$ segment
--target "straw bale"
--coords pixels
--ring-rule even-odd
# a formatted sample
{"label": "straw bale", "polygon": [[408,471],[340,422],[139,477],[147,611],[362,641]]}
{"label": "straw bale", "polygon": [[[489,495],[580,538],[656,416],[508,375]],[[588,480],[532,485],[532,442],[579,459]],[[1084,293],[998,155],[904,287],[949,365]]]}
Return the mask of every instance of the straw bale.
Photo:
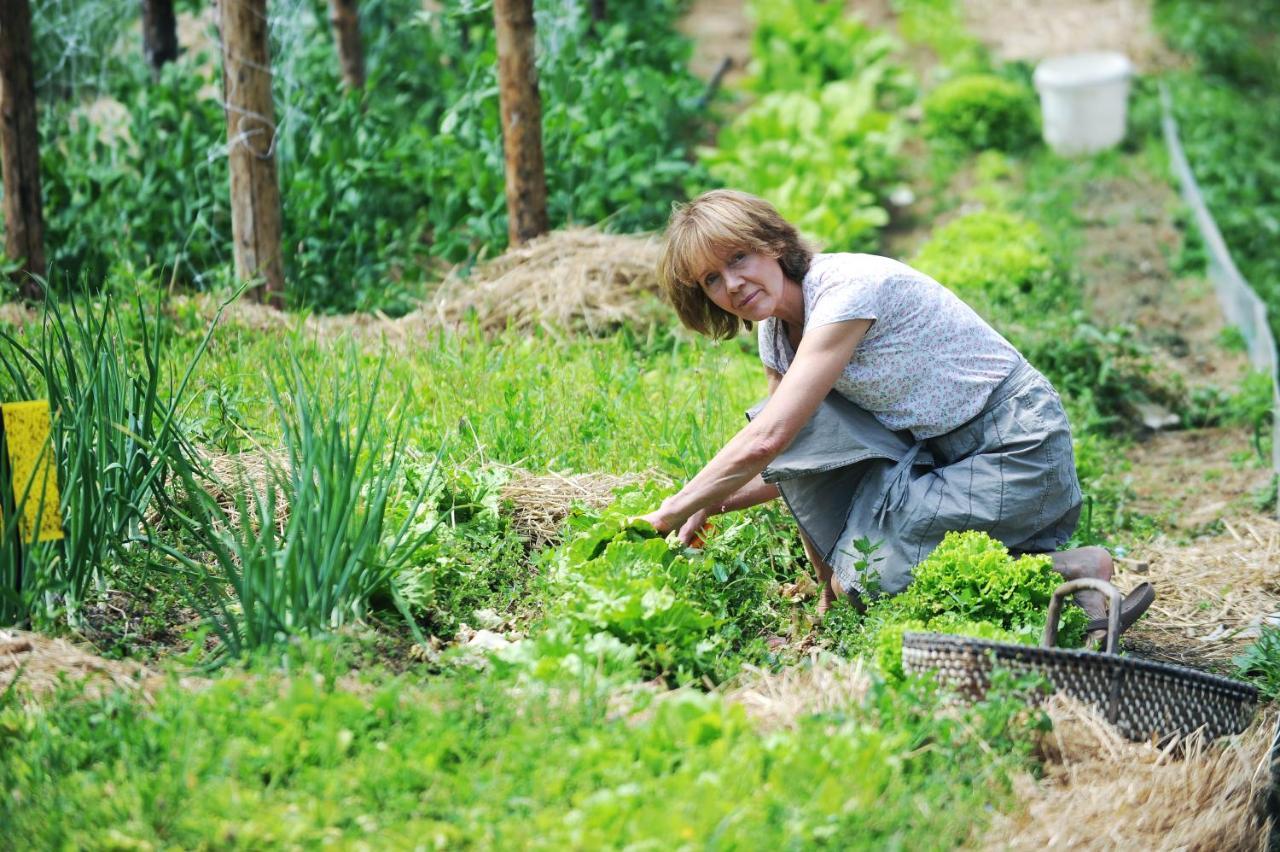
{"label": "straw bale", "polygon": [[469,276],[451,275],[434,301],[439,316],[449,324],[463,324],[473,312],[483,329],[494,332],[510,325],[524,330],[540,327],[597,333],[609,332],[625,321],[637,319],[657,304],[658,284],[655,271],[661,248],[655,237],[608,234],[592,228],[572,228],[544,235],[473,270]]}
{"label": "straw bale", "polygon": [[1206,743],[1198,736],[1160,748],[1150,743],[1131,743],[1119,735],[1092,707],[1064,696],[1055,696],[1045,705],[1055,725],[1040,744],[1046,774],[1038,781],[1026,776],[1017,783],[1022,807],[1016,813],[999,816],[979,846],[992,849],[1262,849],[1267,827],[1262,807],[1270,785],[1269,746],[1275,723],[1274,714],[1263,714],[1243,736]]}
{"label": "straw bale", "polygon": [[657,473],[616,475],[603,473],[565,474],[552,471],[544,474],[537,474],[518,468],[509,468],[511,479],[499,488],[504,505],[510,506],[510,517],[515,529],[535,551],[558,540],[560,525],[576,503],[592,509],[601,509],[613,501],[616,488],[656,480],[669,484],[669,480]]}
{"label": "straw bale", "polygon": [[1135,652],[1151,658],[1219,672],[1229,667],[1230,659],[1256,640],[1264,625],[1280,623],[1280,521],[1264,515],[1247,515],[1223,520],[1226,532],[1178,546],[1162,538],[1135,549],[1128,558],[1118,563],[1117,579],[1123,589],[1149,579],[1157,589],[1157,598],[1148,614],[1126,634],[1126,645]]}

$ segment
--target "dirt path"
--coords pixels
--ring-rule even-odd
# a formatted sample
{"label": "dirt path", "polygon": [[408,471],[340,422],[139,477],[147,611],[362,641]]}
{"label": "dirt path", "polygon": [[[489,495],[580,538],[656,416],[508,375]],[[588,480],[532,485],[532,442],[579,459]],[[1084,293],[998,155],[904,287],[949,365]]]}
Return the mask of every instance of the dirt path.
{"label": "dirt path", "polygon": [[1090,51],[1117,51],[1127,54],[1139,70],[1157,70],[1178,63],[1178,58],[1167,49],[1153,30],[1151,16],[1152,0],[961,0],[968,30],[984,42],[1000,59],[1032,61],[1063,54]]}
{"label": "dirt path", "polygon": [[721,83],[731,88],[745,73],[751,54],[752,25],[746,13],[746,0],[695,0],[678,24],[678,29],[693,40],[694,46],[689,68],[696,76],[709,81],[726,58],[731,64]]}

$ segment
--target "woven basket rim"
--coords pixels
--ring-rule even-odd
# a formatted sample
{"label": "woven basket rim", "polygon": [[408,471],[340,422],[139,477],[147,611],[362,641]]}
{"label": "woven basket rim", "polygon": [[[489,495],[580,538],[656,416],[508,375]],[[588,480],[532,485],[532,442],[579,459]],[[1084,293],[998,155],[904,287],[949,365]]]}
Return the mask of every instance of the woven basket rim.
{"label": "woven basket rim", "polygon": [[1094,666],[1103,665],[1140,671],[1172,677],[1228,693],[1237,698],[1256,702],[1260,693],[1257,687],[1245,682],[1179,665],[1079,649],[1049,648],[927,631],[910,631],[903,634],[904,650],[910,643],[923,646],[958,646],[974,650],[1015,653],[1032,657]]}

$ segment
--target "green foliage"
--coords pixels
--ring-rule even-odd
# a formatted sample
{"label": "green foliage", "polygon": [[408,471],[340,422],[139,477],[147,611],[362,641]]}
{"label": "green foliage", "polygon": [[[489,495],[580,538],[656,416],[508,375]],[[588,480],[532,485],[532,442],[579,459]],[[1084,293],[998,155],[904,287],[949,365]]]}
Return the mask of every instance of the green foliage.
{"label": "green foliage", "polygon": [[922,44],[931,49],[945,67],[953,73],[975,73],[989,70],[991,62],[982,43],[967,30],[962,11],[955,0],[893,0],[892,4],[898,15],[898,30],[909,44]]}
{"label": "green foliage", "polygon": [[105,278],[116,266],[167,267],[178,282],[199,286],[231,257],[229,192],[225,158],[218,153],[226,134],[223,109],[205,90],[217,82],[185,63],[169,63],[158,81],[151,83],[143,68],[134,66],[128,75],[114,80],[123,115],[113,129],[112,110],[102,107],[104,119],[90,120],[90,111],[77,101],[54,101],[41,108],[41,167],[48,250],[53,283],[60,286],[62,273]]}
{"label": "green foliage", "polygon": [[[90,593],[105,587],[110,555],[121,559],[176,476],[188,471],[193,452],[183,433],[180,415],[191,376],[210,339],[212,324],[184,363],[169,373],[163,361],[166,351],[158,321],[139,300],[134,318],[117,310],[112,303],[63,306],[50,299],[41,326],[24,335],[0,330],[0,367],[3,371],[4,400],[48,399],[52,416],[51,448],[57,464],[65,542],[26,545],[17,553],[9,546],[16,511],[7,511],[0,561],[0,624],[31,620],[44,627],[61,616],[75,624]],[[16,510],[29,499],[44,500],[25,486],[17,496]]]}
{"label": "green foliage", "polygon": [[1049,378],[1056,388],[1070,397],[1073,425],[1077,431],[1110,434],[1132,432],[1140,426],[1133,412],[1137,404],[1151,402],[1175,412],[1185,411],[1187,404],[1186,392],[1178,376],[1158,370],[1149,350],[1138,338],[1137,330],[1129,325],[1104,329],[1092,324],[1081,310],[1066,314],[1039,318],[1034,325],[1019,325],[1006,330],[1007,335],[1032,364]]}
{"label": "green foliage", "polygon": [[886,65],[866,68],[856,79],[831,82],[815,93],[787,92],[766,95],[736,118],[719,136],[717,149],[700,149],[699,156],[717,182],[768,198],[784,216],[808,236],[823,243],[830,250],[867,250],[878,245],[877,229],[888,223],[888,215],[881,203],[897,179],[903,132],[898,119],[876,106]]}
{"label": "green foliage", "polygon": [[[375,419],[378,376],[370,389],[350,378],[337,379],[327,388],[306,375],[296,361],[286,377],[267,373],[286,454],[284,466],[270,464],[263,487],[257,488],[244,475],[234,485],[234,511],[229,513],[209,484],[190,474],[184,476],[185,501],[172,515],[190,543],[185,551],[161,541],[156,544],[202,582],[195,602],[222,643],[217,654],[236,656],[301,635],[313,635],[351,623],[365,615],[374,596],[392,594],[393,579],[435,529],[415,523],[417,507],[430,483],[422,482],[416,494],[405,495],[401,467],[404,450],[402,422]],[[409,500],[409,508],[399,526],[388,522],[387,506],[397,500]]]}
{"label": "green foliage", "polygon": [[1039,226],[1015,214],[998,210],[985,210],[964,215],[937,229],[912,260],[912,265],[939,281],[966,301],[986,311],[994,310],[1016,315],[1044,308],[1062,296],[1054,280],[1058,273]]}
{"label": "green foliage", "polygon": [[1280,78],[1280,55],[1276,51],[1278,35],[1276,22],[1280,17],[1280,4],[1272,0],[1259,0],[1247,3],[1206,3],[1193,0],[1160,0],[1155,4],[1156,22],[1175,49],[1196,56],[1205,72],[1223,78],[1231,84],[1246,87],[1273,87]]}
{"label": "green foliage", "polygon": [[[531,576],[525,564],[525,548],[506,514],[500,513],[500,488],[508,475],[499,471],[460,466],[443,469],[420,458],[408,457],[402,464],[404,487],[387,508],[387,522],[393,530],[409,520],[411,531],[419,536],[392,580],[394,593],[426,632],[445,640],[453,638],[464,621],[475,623],[475,612],[480,608],[504,609],[524,592]],[[390,593],[385,601],[374,600],[386,607],[396,603]],[[425,500],[415,498],[426,489]]]}
{"label": "green foliage", "polygon": [[889,221],[882,202],[899,180],[904,129],[892,110],[904,105],[911,90],[904,68],[895,60],[893,42],[845,15],[843,6],[809,0],[754,5],[759,24],[753,37],[755,85],[764,95],[721,130],[715,148],[699,148],[699,158],[717,182],[764,197],[805,234],[831,250],[871,250],[879,244],[877,231]]}
{"label": "green foliage", "polygon": [[1169,81],[1181,141],[1209,208],[1240,271],[1267,304],[1272,331],[1280,337],[1280,258],[1273,249],[1280,234],[1280,77],[1278,11],[1275,0],[1250,4],[1208,4],[1176,0],[1162,0],[1157,6],[1157,20],[1170,43],[1198,57],[1198,73],[1171,74]]}
{"label": "green foliage", "polygon": [[645,523],[631,520],[659,505],[663,491],[651,485],[620,491],[615,502],[601,512],[583,512],[572,517],[566,527],[564,543],[544,558],[548,577],[546,616],[549,625],[560,625],[580,642],[604,634],[630,648],[646,676],[670,676],[683,683],[709,677],[719,680],[731,673],[742,663],[735,655],[760,643],[761,633],[779,619],[771,599],[779,579],[794,571],[791,551],[772,523],[742,523],[714,536],[703,551],[686,550],[663,539]]}
{"label": "green foliage", "polygon": [[[304,6],[279,15],[272,26],[278,129],[276,152],[280,175],[288,297],[294,305],[327,310],[374,309],[403,313],[433,275],[431,257],[463,262],[504,249],[507,230],[492,11],[458,0],[427,14],[413,0],[379,0],[362,7],[369,81],[363,92],[346,93],[340,83],[326,20]],[[88,97],[106,90],[127,117],[112,131],[109,109],[56,98],[40,110],[51,269],[105,273],[120,262],[169,268],[178,282],[202,287],[229,275],[231,260],[225,117],[217,98],[217,63],[197,54],[168,65],[155,83],[141,62],[115,63]],[[687,184],[706,183],[705,173],[689,157],[703,85],[686,70],[689,43],[671,28],[679,5],[672,0],[610,5],[610,20],[595,26],[577,5],[538,2],[538,61],[551,223],[602,222],[622,231],[659,227]],[[39,33],[39,52],[64,50],[51,18]]]}
{"label": "green foliage", "polygon": [[1257,640],[1232,660],[1235,666],[1235,675],[1249,680],[1258,687],[1265,699],[1273,701],[1280,697],[1280,629],[1273,627],[1264,627]]}
{"label": "green foliage", "polygon": [[[941,544],[913,570],[913,581],[904,592],[877,605],[877,609],[898,621],[918,620],[927,623],[945,614],[976,622],[986,622],[1010,631],[1031,631],[1034,636],[1043,626],[1052,593],[1063,580],[1054,570],[1048,555],[1025,555],[1013,560],[1005,546],[980,531],[948,532]],[[1082,609],[1073,608],[1065,611],[1059,633],[1061,644],[1067,647],[1082,645],[1085,619]]]}
{"label": "green foliage", "polygon": [[[739,704],[689,690],[650,697],[643,691],[620,691],[616,682],[588,676],[543,685],[484,676],[366,682],[357,690],[342,689],[333,663],[291,652],[293,674],[229,672],[199,691],[172,685],[145,703],[124,692],[97,699],[65,692],[41,710],[27,709],[10,694],[0,695],[0,813],[8,841],[23,848],[177,846],[310,847],[328,844],[500,848],[662,848],[714,841],[733,848],[949,849],[966,843],[994,812],[1012,804],[1011,779],[1028,768],[1033,735],[1042,721],[1004,686],[973,708],[948,707],[920,684],[892,690],[875,686],[867,697],[769,732],[757,729]],[[50,813],[75,813],[76,819],[49,819]]]}
{"label": "green foliage", "polygon": [[941,85],[930,93],[923,102],[925,135],[932,140],[971,150],[999,149],[1008,152],[1018,152],[1036,143],[1039,133],[1037,108],[1033,94],[1030,89],[1012,80],[989,74],[974,74],[955,78]]}
{"label": "green foliage", "polygon": [[755,23],[752,35],[752,73],[746,84],[760,95],[788,91],[812,92],[836,80],[854,79],[870,67],[886,67],[887,75],[882,94],[888,106],[899,104],[911,89],[905,69],[893,64],[893,55],[899,48],[887,33],[872,29],[847,13],[843,5],[819,0],[787,0],[783,2],[764,2],[753,0],[748,10]]}

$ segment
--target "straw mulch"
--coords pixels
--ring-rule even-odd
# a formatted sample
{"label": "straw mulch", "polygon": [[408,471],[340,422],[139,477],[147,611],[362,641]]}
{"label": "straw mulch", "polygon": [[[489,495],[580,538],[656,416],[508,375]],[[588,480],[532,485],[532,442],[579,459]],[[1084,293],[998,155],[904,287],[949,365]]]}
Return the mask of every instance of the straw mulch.
{"label": "straw mulch", "polygon": [[[541,329],[599,334],[615,331],[622,323],[671,318],[668,310],[660,303],[656,269],[661,245],[656,237],[608,234],[593,228],[572,228],[543,235],[465,273],[451,272],[429,303],[402,317],[393,319],[379,312],[330,316],[294,314],[243,297],[224,308],[223,322],[261,333],[294,333],[322,344],[345,338],[363,344],[385,344],[397,350],[419,344],[431,330],[466,327],[473,319],[484,332],[498,332],[510,326],[522,330]],[[171,298],[170,311],[191,311],[210,321],[220,308],[224,297],[201,294]]]}
{"label": "straw mulch", "polygon": [[749,717],[765,731],[792,728],[802,716],[847,711],[849,707],[861,705],[872,682],[861,658],[849,660],[827,654],[813,653],[805,665],[792,666],[775,673],[749,667],[736,685],[727,692],[728,700],[741,705]]}
{"label": "straw mulch", "polygon": [[537,474],[518,468],[510,468],[511,479],[499,489],[504,506],[509,506],[510,518],[517,533],[527,541],[531,550],[536,550],[558,541],[561,524],[575,504],[599,510],[613,502],[615,490],[624,486],[657,480],[669,485],[669,480],[656,473],[615,475],[598,473],[578,474],[564,474],[553,472]]}
{"label": "straw mulch", "polygon": [[592,228],[572,228],[544,235],[474,269],[467,277],[451,275],[434,301],[438,315],[449,324],[462,325],[473,315],[485,331],[498,331],[509,325],[520,329],[547,328],[580,331],[596,334],[615,330],[621,323],[658,312],[658,283],[655,271],[661,249],[658,239],[651,237],[608,234]]}
{"label": "straw mulch", "polygon": [[20,694],[38,696],[54,691],[65,683],[84,682],[84,696],[96,698],[117,690],[141,690],[145,695],[155,691],[164,681],[158,674],[135,662],[108,660],[77,647],[62,639],[53,639],[34,633],[17,630],[0,630],[0,693],[5,692],[17,677]]}
{"label": "straw mulch", "polygon": [[1126,590],[1142,580],[1150,580],[1157,590],[1157,599],[1148,612],[1126,635],[1126,645],[1131,651],[1154,659],[1216,671],[1228,670],[1231,658],[1257,639],[1264,626],[1280,624],[1280,522],[1273,518],[1257,515],[1224,520],[1225,534],[1196,540],[1185,546],[1174,546],[1161,539],[1142,547],[1118,564],[1118,584]]}
{"label": "straw mulch", "polygon": [[1198,737],[1162,748],[1124,740],[1092,707],[1062,696],[1054,696],[1046,706],[1055,726],[1040,744],[1046,775],[1040,780],[1022,778],[1017,789],[1023,806],[1018,812],[998,817],[980,846],[990,849],[1157,849],[1236,850],[1265,848],[1267,826],[1263,808],[1270,784],[1269,751],[1276,718],[1270,713],[1261,715],[1244,735],[1208,744]]}

